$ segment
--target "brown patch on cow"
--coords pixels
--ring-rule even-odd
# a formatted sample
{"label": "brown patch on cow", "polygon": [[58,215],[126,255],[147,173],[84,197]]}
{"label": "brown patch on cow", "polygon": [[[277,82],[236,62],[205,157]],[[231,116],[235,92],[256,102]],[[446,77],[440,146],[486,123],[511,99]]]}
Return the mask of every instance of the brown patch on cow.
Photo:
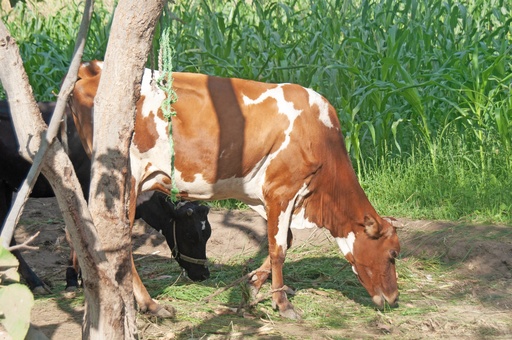
{"label": "brown patch on cow", "polygon": [[[309,106],[309,98],[306,89],[296,85],[291,84],[283,86],[286,100],[293,101],[295,109],[302,109],[302,113],[297,118],[290,136],[290,144],[271,164],[267,172],[267,182],[263,191],[273,195],[281,195],[277,200],[291,200],[291,193],[295,193],[306,183],[309,193],[302,202],[305,218],[311,222],[321,227],[326,227],[334,237],[345,237],[349,230],[345,225],[364,225],[364,214],[377,215],[360,186],[352,166],[339,129],[329,128],[319,120],[320,114],[320,107],[316,105]],[[331,121],[336,121],[336,112],[330,105],[328,115]],[[289,166],[296,163],[300,159],[301,167]]]}
{"label": "brown patch on cow", "polygon": [[130,192],[129,207],[128,216],[130,223],[130,229],[133,225],[133,222],[135,218],[136,204],[137,200],[136,189],[135,191],[136,185],[136,181],[135,177],[131,176],[130,180],[131,186]]}
{"label": "brown patch on cow", "polygon": [[[310,107],[308,101],[308,95],[306,90],[300,86],[291,84],[283,86],[284,95],[286,100],[294,103],[294,108],[301,111],[298,117],[295,119],[293,129],[290,135],[290,143],[272,162],[267,172],[267,179],[264,191],[276,197],[278,201],[289,202],[295,194],[304,184],[309,185],[313,177],[325,161],[324,152],[330,152],[327,145],[323,144],[323,138],[318,138],[318,136],[323,136],[327,129],[321,124],[317,124],[311,120],[316,114],[318,107]],[[308,217],[309,209],[305,209],[306,217]],[[299,161],[300,159],[300,166],[293,166]],[[317,220],[310,218],[310,220],[316,224]],[[323,224],[317,223],[320,227]]]}
{"label": "brown patch on cow", "polygon": [[[208,183],[214,183],[221,179],[246,176],[262,158],[280,147],[285,137],[283,132],[289,124],[288,117],[277,112],[275,99],[269,98],[260,104],[247,106],[243,102],[243,94],[255,99],[268,90],[276,87],[276,85],[252,82],[236,79],[226,79],[193,74],[176,74],[174,84],[180,100],[174,105],[177,113],[173,120],[173,135],[176,151],[176,168],[181,171],[183,180],[193,183],[196,174],[201,174]],[[203,164],[211,164],[206,169]]]}
{"label": "brown patch on cow", "polygon": [[[97,76],[91,77],[85,77],[77,81],[72,95],[69,102],[74,122],[84,149],[90,158],[92,154],[93,134],[93,118],[91,109],[94,103],[94,98],[96,94],[100,78],[99,73]],[[86,71],[85,75],[90,75]]]}
{"label": "brown patch on cow", "polygon": [[92,60],[94,61],[91,61],[86,64],[81,64],[78,71],[78,76],[77,74],[78,79],[82,79],[91,78],[96,76],[100,74],[102,69],[99,65],[99,63],[103,63],[96,60]]}
{"label": "brown patch on cow", "polygon": [[293,103],[294,108],[304,112],[309,106],[309,93],[302,87],[295,84],[287,84],[282,87],[285,100],[288,102]]}
{"label": "brown patch on cow", "polygon": [[155,147],[157,141],[159,137],[156,127],[155,118],[155,114],[151,111],[147,117],[143,117],[140,113],[145,100],[145,96],[141,96],[139,100],[136,105],[137,114],[135,120],[135,128],[133,140],[133,143],[141,153],[146,152]]}
{"label": "brown patch on cow", "polygon": [[249,81],[244,80],[245,84],[244,84],[243,88],[241,88],[239,93],[240,99],[244,96],[248,97],[249,99],[254,100],[258,99],[263,94],[267,91],[275,88],[279,85],[275,84],[270,84],[257,82]]}

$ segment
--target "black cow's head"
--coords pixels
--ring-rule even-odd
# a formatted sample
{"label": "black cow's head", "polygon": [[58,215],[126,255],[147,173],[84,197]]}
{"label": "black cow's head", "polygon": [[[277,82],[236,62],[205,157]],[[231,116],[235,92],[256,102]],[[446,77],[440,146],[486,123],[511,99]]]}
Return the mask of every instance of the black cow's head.
{"label": "black cow's head", "polygon": [[137,201],[137,205],[135,218],[141,218],[148,224],[160,232],[164,235],[173,255],[179,264],[187,273],[190,279],[197,281],[208,279],[210,274],[207,266],[206,249],[206,244],[211,234],[211,227],[207,218],[209,208],[196,202],[180,202],[175,205],[169,200],[168,196],[159,192],[148,192],[139,195]]}
{"label": "black cow's head", "polygon": [[169,232],[173,233],[172,237],[175,241],[175,245],[171,248],[174,256],[180,265],[187,273],[190,279],[196,281],[200,281],[209,278],[210,273],[207,265],[206,248],[206,244],[211,235],[211,227],[207,217],[210,208],[194,202],[181,202],[176,205],[174,230],[168,231],[164,234],[169,242],[170,237]]}

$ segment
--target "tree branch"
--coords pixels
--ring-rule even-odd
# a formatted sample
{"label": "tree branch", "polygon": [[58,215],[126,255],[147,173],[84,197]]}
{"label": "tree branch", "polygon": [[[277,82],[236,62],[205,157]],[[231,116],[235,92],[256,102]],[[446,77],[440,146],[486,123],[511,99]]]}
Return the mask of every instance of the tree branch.
{"label": "tree branch", "polygon": [[[70,68],[66,76],[57,100],[56,107],[49,126],[46,133],[46,137],[42,141],[29,172],[19,191],[14,203],[6,219],[1,235],[5,247],[8,247],[13,236],[15,227],[19,220],[24,206],[41,170],[49,147],[56,136],[64,113],[67,100],[76,80],[85,45],[88,30],[93,11],[93,0],[86,0],[84,15],[80,27]],[[0,55],[0,61],[6,60],[0,72],[0,80],[6,92],[11,110],[13,122],[20,145],[20,154],[32,162],[30,149],[25,147],[28,143],[30,134],[24,132],[24,123],[20,122],[24,117],[16,111],[24,110],[33,112],[33,116],[39,116],[39,125],[45,126],[40,114],[36,114],[37,106],[27,76],[23,68],[23,64],[16,43],[3,23],[0,21],[0,48],[5,50],[5,55]],[[11,67],[6,66],[10,63]]]}
{"label": "tree branch", "polygon": [[40,248],[36,246],[32,246],[28,245],[40,234],[40,231],[39,231],[33,235],[29,238],[23,242],[23,243],[8,247],[7,250],[9,250],[11,252],[15,250],[37,250]]}

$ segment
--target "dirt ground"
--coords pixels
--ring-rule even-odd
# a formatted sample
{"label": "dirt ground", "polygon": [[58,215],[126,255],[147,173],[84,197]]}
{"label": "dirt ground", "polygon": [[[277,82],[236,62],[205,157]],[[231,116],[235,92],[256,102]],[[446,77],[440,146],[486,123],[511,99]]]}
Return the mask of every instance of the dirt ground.
{"label": "dirt ground", "polygon": [[[445,222],[398,220],[404,227],[398,229],[402,247],[401,261],[415,261],[419,258],[437,258],[447,265],[453,264],[452,276],[439,286],[440,290],[448,288],[460,292],[461,303],[453,303],[453,293],[446,301],[439,299],[431,303],[435,305],[435,311],[426,315],[409,315],[397,324],[389,321],[390,326],[373,326],[385,330],[381,333],[327,330],[312,329],[305,323],[282,323],[278,333],[266,332],[257,335],[262,327],[276,327],[276,324],[260,325],[251,338],[274,339],[375,338],[380,334],[393,338],[415,339],[430,338],[469,338],[512,338],[512,227],[491,225],[471,226]],[[73,295],[68,296],[63,291],[65,283],[65,271],[69,250],[64,237],[64,225],[55,199],[29,199],[16,233],[19,242],[41,229],[41,233],[34,244],[41,248],[37,251],[26,251],[24,255],[26,260],[49,285],[54,293],[51,298],[37,297],[32,313],[32,324],[51,339],[76,339],[80,337],[83,312],[83,300]],[[209,217],[213,232],[207,248],[208,256],[216,259],[217,264],[227,262],[238,256],[257,252],[265,241],[265,221],[252,211],[212,210]],[[143,261],[140,257],[159,257],[171,259],[171,255],[163,237],[142,222],[138,222],[134,229],[134,255]],[[306,244],[335,248],[329,235],[321,229],[294,231],[294,248]],[[178,319],[167,333],[161,326],[158,335],[153,337],[142,334],[141,338],[178,338],[175,332],[180,323]],[[219,335],[198,335],[197,338],[212,339],[244,338],[243,334],[223,334]],[[139,317],[140,328],[146,331],[150,325],[144,325],[145,317]],[[363,328],[370,325],[361,324]]]}

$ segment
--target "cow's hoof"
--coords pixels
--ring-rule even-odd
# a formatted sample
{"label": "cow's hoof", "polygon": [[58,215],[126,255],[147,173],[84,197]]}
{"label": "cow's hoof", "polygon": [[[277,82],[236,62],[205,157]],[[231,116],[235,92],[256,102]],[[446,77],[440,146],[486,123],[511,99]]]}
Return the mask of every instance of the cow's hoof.
{"label": "cow's hoof", "polygon": [[67,286],[65,289],[66,292],[76,292],[78,290],[78,286]]}
{"label": "cow's hoof", "polygon": [[258,299],[259,297],[259,288],[257,288],[249,283],[248,285],[250,297],[251,301],[254,301]]}
{"label": "cow's hoof", "polygon": [[302,318],[300,314],[292,308],[290,308],[283,311],[280,311],[280,316],[288,319],[295,320],[301,320]]}
{"label": "cow's hoof", "polygon": [[287,286],[288,285],[284,285],[283,288],[283,290],[287,293],[285,294],[293,296],[296,295],[296,291],[292,288]]}
{"label": "cow's hoof", "polygon": [[279,306],[278,305],[275,301],[272,301],[272,307],[275,309],[279,309],[280,316],[288,319],[297,320],[301,320],[301,316],[294,308],[292,304],[288,302],[284,303]]}
{"label": "cow's hoof", "polygon": [[159,306],[159,308],[155,310],[151,311],[148,311],[148,313],[159,318],[163,318],[168,319],[174,318],[176,315],[176,309],[173,307],[169,305],[162,305],[164,306]]}
{"label": "cow's hoof", "polygon": [[77,297],[77,292],[78,292],[77,290],[71,291],[65,290],[67,291],[62,292],[62,296],[67,299],[73,299]]}
{"label": "cow's hoof", "polygon": [[50,289],[43,286],[36,286],[32,291],[34,295],[45,295],[52,294],[51,290],[48,290]]}

